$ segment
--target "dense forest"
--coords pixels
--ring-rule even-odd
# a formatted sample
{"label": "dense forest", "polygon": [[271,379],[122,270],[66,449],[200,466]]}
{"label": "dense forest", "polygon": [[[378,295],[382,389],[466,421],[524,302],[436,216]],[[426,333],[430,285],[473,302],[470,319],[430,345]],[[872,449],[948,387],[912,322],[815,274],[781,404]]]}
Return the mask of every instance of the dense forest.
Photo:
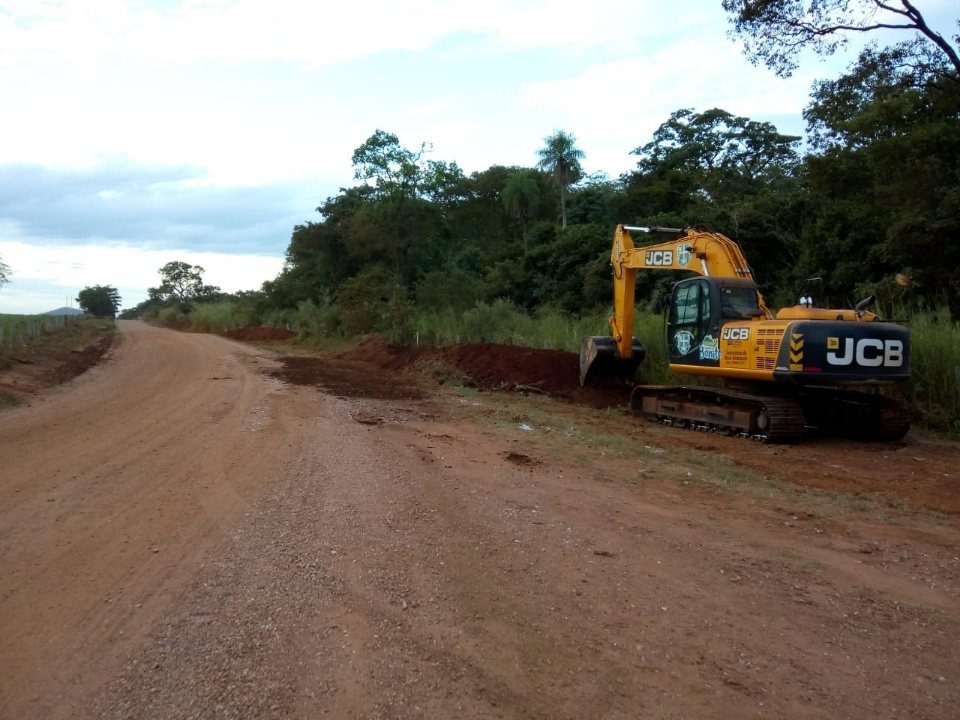
{"label": "dense forest", "polygon": [[[496,166],[466,175],[455,162],[432,158],[427,141],[409,148],[389,131],[377,130],[352,156],[356,184],[319,203],[317,220],[293,227],[283,271],[260,290],[237,298],[269,310],[293,309],[305,303],[333,309],[345,331],[368,331],[394,322],[399,308],[466,310],[480,303],[502,300],[529,311],[545,307],[573,314],[590,312],[610,303],[608,251],[616,223],[709,228],[739,241],[765,295],[778,305],[793,303],[804,280],[817,277],[820,303],[846,306],[873,292],[887,314],[905,302],[945,309],[960,318],[960,65],[955,45],[931,30],[909,2],[899,14],[905,40],[889,46],[868,45],[844,76],[816,83],[805,112],[807,138],[783,135],[769,122],[734,115],[720,108],[679,108],[662,123],[649,142],[627,151],[636,158],[636,169],[617,178],[584,172],[584,155],[572,134],[560,130],[545,138],[535,167]],[[798,47],[805,44],[829,53],[862,6],[899,7],[899,3],[823,0],[809,4],[823,13],[797,14],[804,4],[725,0],[735,36],[743,40],[748,57],[788,75]],[[637,298],[643,303],[676,278],[639,273]],[[158,289],[129,315],[186,298]],[[880,26],[863,20],[863,33]]]}
{"label": "dense forest", "polygon": [[[355,184],[318,204],[317,219],[293,228],[282,272],[258,290],[227,295],[203,283],[201,268],[174,261],[161,268],[162,284],[149,290],[149,299],[121,316],[144,316],[206,332],[253,324],[284,325],[306,341],[345,338],[376,331],[399,343],[504,342],[575,350],[586,335],[603,334],[612,303],[610,249],[616,224],[710,229],[738,241],[771,308],[796,304],[801,291],[820,306],[849,307],[874,294],[878,315],[911,325],[912,380],[898,390],[924,425],[960,432],[960,142],[960,34],[947,39],[932,29],[911,1],[876,0],[722,0],[731,20],[730,36],[742,43],[748,59],[789,76],[805,48],[827,56],[853,37],[902,38],[898,43],[867,43],[844,75],[815,83],[805,112],[806,137],[787,136],[767,121],[734,115],[724,109],[681,107],[665,118],[648,142],[626,151],[636,158],[636,169],[617,178],[585,172],[587,158],[571,132],[556,130],[530,153],[539,160],[531,167],[495,166],[467,175],[455,162],[433,158],[429,141],[409,146],[390,131],[379,129],[352,153]],[[667,372],[662,350],[662,323],[652,313],[678,274],[638,272],[636,300],[641,309],[636,334],[647,347],[646,378]]]}
{"label": "dense forest", "polygon": [[[610,304],[609,247],[616,223],[709,228],[739,241],[765,295],[777,305],[792,304],[805,279],[817,277],[820,304],[847,306],[875,292],[881,312],[891,313],[906,302],[944,309],[960,318],[960,69],[955,46],[931,30],[908,2],[899,16],[906,40],[889,46],[868,45],[844,76],[816,83],[805,112],[807,138],[784,136],[769,122],[734,115],[720,108],[679,108],[664,120],[649,142],[627,151],[636,158],[636,169],[617,178],[584,173],[585,155],[570,132],[557,131],[545,138],[536,167],[496,166],[466,175],[455,162],[432,158],[427,142],[409,147],[387,130],[378,130],[352,154],[355,184],[318,204],[318,219],[293,228],[283,273],[243,299],[265,310],[295,309],[305,303],[331,309],[343,331],[369,331],[395,323],[400,308],[466,310],[477,304],[503,300],[528,311],[546,307],[576,315]],[[801,43],[829,53],[825,38],[837,43],[859,5],[899,7],[900,3],[820,1],[810,4],[823,15],[790,16],[803,4],[724,0],[735,35],[743,40],[748,56],[786,75]],[[675,278],[639,273],[637,302],[647,301]],[[144,306],[185,299],[156,292]],[[865,20],[862,31],[875,29]]]}

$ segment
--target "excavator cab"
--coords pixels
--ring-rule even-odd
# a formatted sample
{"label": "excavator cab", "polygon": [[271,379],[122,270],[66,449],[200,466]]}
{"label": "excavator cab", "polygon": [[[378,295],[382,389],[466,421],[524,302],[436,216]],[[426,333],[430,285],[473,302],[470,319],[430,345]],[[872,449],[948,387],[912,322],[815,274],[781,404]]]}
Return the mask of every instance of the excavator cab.
{"label": "excavator cab", "polygon": [[675,283],[671,296],[666,328],[666,345],[671,364],[715,366],[719,360],[719,340],[724,323],[765,316],[756,286],[752,280],[740,278],[706,277],[695,277]]}

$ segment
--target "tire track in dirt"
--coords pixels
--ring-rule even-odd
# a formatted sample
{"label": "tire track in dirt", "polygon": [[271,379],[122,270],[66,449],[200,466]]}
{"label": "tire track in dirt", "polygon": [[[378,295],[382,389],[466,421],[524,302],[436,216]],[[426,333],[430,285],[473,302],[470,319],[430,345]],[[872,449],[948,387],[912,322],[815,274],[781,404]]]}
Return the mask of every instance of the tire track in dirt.
{"label": "tire track in dirt", "polygon": [[250,505],[262,488],[284,435],[249,432],[258,408],[266,406],[276,385],[256,371],[256,350],[211,336],[183,335],[137,323],[122,323],[124,336],[105,364],[30,406],[0,415],[0,508],[0,563],[3,591],[0,610],[0,699],[6,717],[71,716],[71,711],[58,703],[68,684],[98,681],[86,661],[97,657],[94,667],[109,675],[109,668],[167,606],[206,550]]}

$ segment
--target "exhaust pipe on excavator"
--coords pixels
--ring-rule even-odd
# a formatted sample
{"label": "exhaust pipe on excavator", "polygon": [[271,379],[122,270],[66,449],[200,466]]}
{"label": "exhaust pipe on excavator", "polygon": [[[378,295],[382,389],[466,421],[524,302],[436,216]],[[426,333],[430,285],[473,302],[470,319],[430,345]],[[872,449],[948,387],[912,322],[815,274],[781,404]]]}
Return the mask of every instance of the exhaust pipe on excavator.
{"label": "exhaust pipe on excavator", "polygon": [[636,338],[632,339],[630,356],[626,358],[621,357],[614,338],[605,336],[591,336],[583,339],[580,349],[580,385],[609,383],[632,384],[635,378],[637,369],[645,356],[645,349]]}

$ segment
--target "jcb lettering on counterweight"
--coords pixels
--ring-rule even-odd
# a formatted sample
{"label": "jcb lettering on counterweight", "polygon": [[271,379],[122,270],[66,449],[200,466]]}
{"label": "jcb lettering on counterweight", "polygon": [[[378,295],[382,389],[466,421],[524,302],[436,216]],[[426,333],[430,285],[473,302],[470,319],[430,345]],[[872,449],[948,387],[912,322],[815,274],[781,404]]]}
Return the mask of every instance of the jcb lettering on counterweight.
{"label": "jcb lettering on counterweight", "polygon": [[855,340],[851,338],[828,338],[828,347],[836,349],[827,353],[827,362],[832,365],[839,366],[848,366],[854,364],[864,367],[902,367],[904,360],[904,346],[901,340],[882,340],[870,338]]}
{"label": "jcb lettering on counterweight", "polygon": [[645,255],[645,266],[671,266],[674,262],[674,254],[672,250],[659,250],[657,251],[647,251]]}

